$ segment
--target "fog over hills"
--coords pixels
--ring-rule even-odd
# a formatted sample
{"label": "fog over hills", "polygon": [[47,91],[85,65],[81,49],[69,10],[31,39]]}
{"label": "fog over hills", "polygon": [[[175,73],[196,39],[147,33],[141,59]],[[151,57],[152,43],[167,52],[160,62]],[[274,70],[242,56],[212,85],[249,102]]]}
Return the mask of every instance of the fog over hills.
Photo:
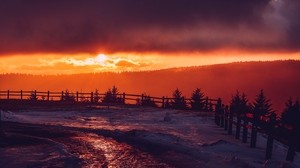
{"label": "fog over hills", "polygon": [[271,101],[277,111],[281,112],[286,102],[290,96],[294,99],[300,98],[300,61],[291,61],[249,62],[232,63],[194,67],[174,68],[161,70],[141,72],[105,73],[66,75],[42,75],[6,74],[0,75],[0,90],[23,90],[60,91],[64,90],[90,92],[97,89],[102,93],[115,84],[119,88],[120,92],[133,93],[139,94],[146,93],[155,96],[171,96],[173,90],[179,88],[186,97],[190,97],[192,92],[196,88],[201,88],[206,95],[213,98],[221,97],[225,103],[229,103],[231,97],[237,90],[246,93],[251,103],[262,88],[266,95]]}

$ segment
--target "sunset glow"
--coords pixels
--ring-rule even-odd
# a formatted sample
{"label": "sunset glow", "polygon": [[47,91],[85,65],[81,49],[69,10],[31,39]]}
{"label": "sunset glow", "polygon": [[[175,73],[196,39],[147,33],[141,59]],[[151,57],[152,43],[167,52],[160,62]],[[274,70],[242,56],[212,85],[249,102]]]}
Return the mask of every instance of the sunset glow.
{"label": "sunset glow", "polygon": [[220,51],[221,52],[207,53],[188,53],[168,54],[146,53],[140,53],[142,54],[135,53],[95,54],[72,54],[68,55],[64,54],[43,54],[21,55],[4,56],[0,57],[0,73],[14,73],[37,74],[70,74],[87,73],[110,72],[137,71],[143,71],[163,69],[175,67],[196,66],[208,65],[235,62],[258,61],[286,60],[291,59],[300,60],[300,53],[287,54],[283,53],[280,54],[260,53],[255,54],[251,53],[228,52]]}
{"label": "sunset glow", "polygon": [[265,61],[294,59],[299,60],[300,43],[299,20],[298,9],[300,5],[299,1],[285,0],[234,0],[229,2],[214,0],[204,0],[200,1],[194,0],[187,2],[180,0],[168,0],[161,2],[135,0],[128,2],[122,1],[114,2],[107,0],[93,1],[89,3],[82,0],[76,0],[71,3],[65,0],[57,1],[46,0],[35,3],[27,3],[22,1],[10,0],[1,4],[1,16],[0,45],[0,73],[56,74],[70,74],[108,72],[139,71],[155,70],[175,67],[196,66],[245,61]]}

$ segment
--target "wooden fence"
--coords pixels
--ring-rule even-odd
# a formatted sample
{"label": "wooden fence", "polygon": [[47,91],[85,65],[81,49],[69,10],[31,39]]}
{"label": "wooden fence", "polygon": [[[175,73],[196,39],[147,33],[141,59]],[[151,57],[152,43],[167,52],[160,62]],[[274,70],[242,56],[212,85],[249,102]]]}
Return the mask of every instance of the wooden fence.
{"label": "wooden fence", "polygon": [[[22,90],[18,91],[14,91],[9,90],[5,91],[0,91],[0,100],[30,100],[35,97],[35,101],[63,101],[66,96],[71,96],[74,101],[75,102],[98,103],[104,103],[103,100],[106,94],[105,93],[91,92],[87,93],[79,92],[73,92],[63,91],[59,92],[41,91],[24,91]],[[174,100],[174,98],[169,98],[165,96],[161,97],[157,97],[149,96],[145,94],[129,94],[125,93],[119,93],[115,95],[119,101],[117,103],[128,104],[135,104],[143,106],[148,102],[145,101],[150,101],[154,103],[157,107],[166,108],[166,103]],[[216,105],[217,99],[211,99],[207,97],[201,100],[204,102],[204,109],[208,111],[212,111],[214,106]],[[188,108],[191,107],[190,102],[193,100],[188,98],[183,98],[187,103]]]}
{"label": "wooden fence", "polygon": [[[247,143],[250,139],[250,147],[255,149],[257,141],[257,133],[259,132],[265,134],[267,137],[266,150],[265,159],[272,159],[273,146],[274,140],[276,140],[285,145],[289,147],[287,154],[286,161],[294,161],[295,151],[300,151],[300,130],[290,128],[281,124],[281,123],[277,121],[275,115],[271,115],[270,117],[266,118],[261,118],[258,124],[253,118],[251,113],[240,114],[232,113],[227,107],[221,111],[215,111],[215,121],[217,125],[221,127],[226,131],[228,135],[234,134],[235,139],[241,139],[243,143]],[[232,128],[235,126],[235,129]]]}

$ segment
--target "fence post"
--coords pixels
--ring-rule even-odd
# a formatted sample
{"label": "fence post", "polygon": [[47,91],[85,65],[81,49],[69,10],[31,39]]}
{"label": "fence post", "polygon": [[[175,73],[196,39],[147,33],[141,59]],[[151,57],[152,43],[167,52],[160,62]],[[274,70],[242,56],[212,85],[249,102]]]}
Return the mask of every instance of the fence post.
{"label": "fence post", "polygon": [[10,97],[10,91],[8,89],[7,94],[7,98],[9,101]]}
{"label": "fence post", "polygon": [[240,135],[241,123],[241,118],[239,110],[237,113],[237,117],[236,132],[235,137],[236,139],[240,139]]}
{"label": "fence post", "polygon": [[289,143],[288,147],[289,146],[287,154],[286,160],[292,162],[294,161],[294,157],[296,153],[296,148],[298,141],[297,143],[296,132],[299,131],[294,129],[296,129],[295,127],[291,130],[289,139]]}
{"label": "fence post", "polygon": [[93,103],[93,92],[91,92],[91,103]]}
{"label": "fence post", "polygon": [[[2,113],[0,111],[0,137],[2,137],[4,136],[4,133],[2,127]],[[1,138],[1,139],[2,139],[3,138]]]}
{"label": "fence post", "polygon": [[50,101],[50,91],[48,91],[47,94],[47,101]]}
{"label": "fence post", "polygon": [[141,97],[141,104],[143,107],[144,103],[144,94],[142,94]]}
{"label": "fence post", "polygon": [[37,95],[37,91],[35,89],[34,94],[35,97],[37,101],[38,100]]}
{"label": "fence post", "polygon": [[208,97],[206,97],[205,102],[205,111],[208,111]]}
{"label": "fence post", "polygon": [[163,95],[162,100],[162,106],[160,107],[165,108],[165,97]]}
{"label": "fence post", "polygon": [[250,146],[251,148],[255,148],[256,147],[257,133],[257,129],[258,129],[257,125],[259,120],[259,116],[256,115],[258,114],[254,114],[253,116],[253,120],[251,134],[251,139]]}
{"label": "fence post", "polygon": [[125,100],[126,96],[125,98],[126,95],[124,91],[123,94],[123,99],[122,97],[123,101],[124,106],[125,104]]}
{"label": "fence post", "polygon": [[218,98],[216,105],[215,112],[215,123],[219,126],[221,126],[221,120],[222,106],[222,102],[221,98]]}
{"label": "fence post", "polygon": [[288,145],[289,147],[287,155],[286,160],[292,162],[294,161],[294,157],[296,153],[296,149],[298,145],[300,137],[300,126],[298,125],[294,125],[293,128],[290,133],[289,140],[289,145]]}
{"label": "fence post", "polygon": [[76,95],[76,102],[79,102],[79,92],[77,90]]}
{"label": "fence post", "polygon": [[62,91],[61,94],[61,99],[63,102],[64,98],[64,91]]}
{"label": "fence post", "polygon": [[273,142],[273,135],[276,122],[276,116],[273,112],[270,117],[270,121],[267,127],[268,128],[267,133],[268,133],[267,144],[266,154],[265,159],[267,160],[272,158]]}
{"label": "fence post", "polygon": [[247,142],[248,136],[248,127],[247,129],[248,123],[248,119],[246,115],[246,113],[243,118],[243,125],[244,123],[243,129],[242,142],[245,143]]}
{"label": "fence post", "polygon": [[228,135],[232,135],[232,131],[233,117],[233,113],[230,109],[229,112],[229,116],[228,129]]}
{"label": "fence post", "polygon": [[23,100],[23,91],[21,89],[20,94],[21,100]]}
{"label": "fence post", "polygon": [[228,105],[226,105],[224,111],[225,121],[224,119],[225,123],[224,126],[224,130],[228,130],[228,120],[229,114],[228,109]]}
{"label": "fence post", "polygon": [[223,127],[224,127],[224,117],[225,119],[224,114],[224,104],[222,104],[220,111],[220,116],[221,114],[220,121],[220,126]]}

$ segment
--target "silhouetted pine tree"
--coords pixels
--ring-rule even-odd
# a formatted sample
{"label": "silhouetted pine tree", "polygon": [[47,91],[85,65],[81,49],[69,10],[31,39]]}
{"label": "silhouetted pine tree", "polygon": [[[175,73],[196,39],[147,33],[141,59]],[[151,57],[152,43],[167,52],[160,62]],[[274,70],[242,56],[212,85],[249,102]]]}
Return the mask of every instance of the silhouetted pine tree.
{"label": "silhouetted pine tree", "polygon": [[286,106],[286,107],[284,111],[281,116],[281,122],[284,124],[291,125],[289,126],[296,127],[299,123],[300,119],[299,102],[300,101],[296,101],[294,104],[291,98],[287,101]]}
{"label": "silhouetted pine tree", "polygon": [[247,98],[245,94],[243,93],[241,97],[241,117],[243,120],[243,131],[242,140],[245,144],[247,142],[248,136],[248,118],[246,114],[249,112],[251,112],[251,104],[249,103]]}
{"label": "silhouetted pine tree", "polygon": [[233,112],[237,117],[237,122],[236,135],[236,139],[239,139],[240,137],[241,122],[242,118],[247,114],[245,113],[249,111],[248,101],[245,94],[239,95],[241,94],[237,91],[236,95],[232,97],[232,98],[230,106],[231,112]]}
{"label": "silhouetted pine tree", "polygon": [[96,102],[99,102],[100,98],[100,95],[98,89],[96,89],[94,95],[93,99],[95,103]]}
{"label": "silhouetted pine tree", "polygon": [[173,93],[173,99],[172,104],[171,102],[173,108],[178,109],[186,109],[186,102],[183,96],[182,97],[182,92],[177,88]]}
{"label": "silhouetted pine tree", "polygon": [[75,102],[75,97],[73,93],[70,93],[68,89],[64,92],[64,94],[62,98],[63,101],[71,102]]}
{"label": "silhouetted pine tree", "polygon": [[119,91],[118,91],[117,87],[113,86],[112,89],[108,89],[104,96],[102,100],[103,103],[121,103],[122,101],[122,99],[120,98],[118,98]]}
{"label": "silhouetted pine tree", "polygon": [[112,103],[113,101],[113,97],[111,89],[108,89],[105,94],[102,100],[103,103]]}
{"label": "silhouetted pine tree", "polygon": [[289,132],[289,147],[287,156],[286,160],[291,161],[295,160],[294,159],[296,149],[299,148],[300,132],[300,122],[299,124],[300,118],[300,105],[298,99],[294,104],[292,100],[293,99],[289,99],[287,103],[286,102],[286,107],[281,117],[281,122],[285,125],[287,125],[291,127],[291,129]]}
{"label": "silhouetted pine tree", "polygon": [[143,99],[143,104],[142,102],[143,106],[157,107],[157,106],[154,100],[151,99],[150,95],[143,94],[145,95]]}
{"label": "silhouetted pine tree", "polygon": [[28,99],[32,101],[34,101],[38,100],[37,96],[35,91],[32,91],[30,94],[29,98]]}
{"label": "silhouetted pine tree", "polygon": [[253,104],[253,126],[251,134],[251,147],[256,147],[257,132],[257,128],[258,126],[263,127],[267,126],[266,125],[262,118],[264,118],[268,116],[270,116],[271,113],[275,113],[274,112],[271,108],[270,100],[265,97],[263,90],[261,90],[259,94],[257,96],[254,103]]}
{"label": "silhouetted pine tree", "polygon": [[193,91],[191,98],[192,99],[190,103],[191,103],[191,109],[194,110],[200,111],[203,110],[205,101],[204,97],[204,93],[200,91],[202,90],[198,88],[197,89]]}
{"label": "silhouetted pine tree", "polygon": [[79,98],[80,102],[89,102],[89,100],[85,97],[83,93],[81,91],[80,96],[80,100]]}
{"label": "silhouetted pine tree", "polygon": [[271,105],[270,100],[265,97],[263,90],[261,90],[259,94],[256,98],[254,103],[253,104],[253,112],[254,120],[256,120],[258,124],[260,124],[261,127],[263,123],[264,122],[260,119],[264,117],[270,116],[270,114],[274,112],[272,108],[271,109],[272,103]]}
{"label": "silhouetted pine tree", "polygon": [[118,97],[119,91],[115,85],[114,85],[111,90],[112,96],[112,101],[116,103],[118,102]]}
{"label": "silhouetted pine tree", "polygon": [[169,98],[166,98],[165,104],[164,107],[167,108],[172,108],[172,106],[170,102]]}

